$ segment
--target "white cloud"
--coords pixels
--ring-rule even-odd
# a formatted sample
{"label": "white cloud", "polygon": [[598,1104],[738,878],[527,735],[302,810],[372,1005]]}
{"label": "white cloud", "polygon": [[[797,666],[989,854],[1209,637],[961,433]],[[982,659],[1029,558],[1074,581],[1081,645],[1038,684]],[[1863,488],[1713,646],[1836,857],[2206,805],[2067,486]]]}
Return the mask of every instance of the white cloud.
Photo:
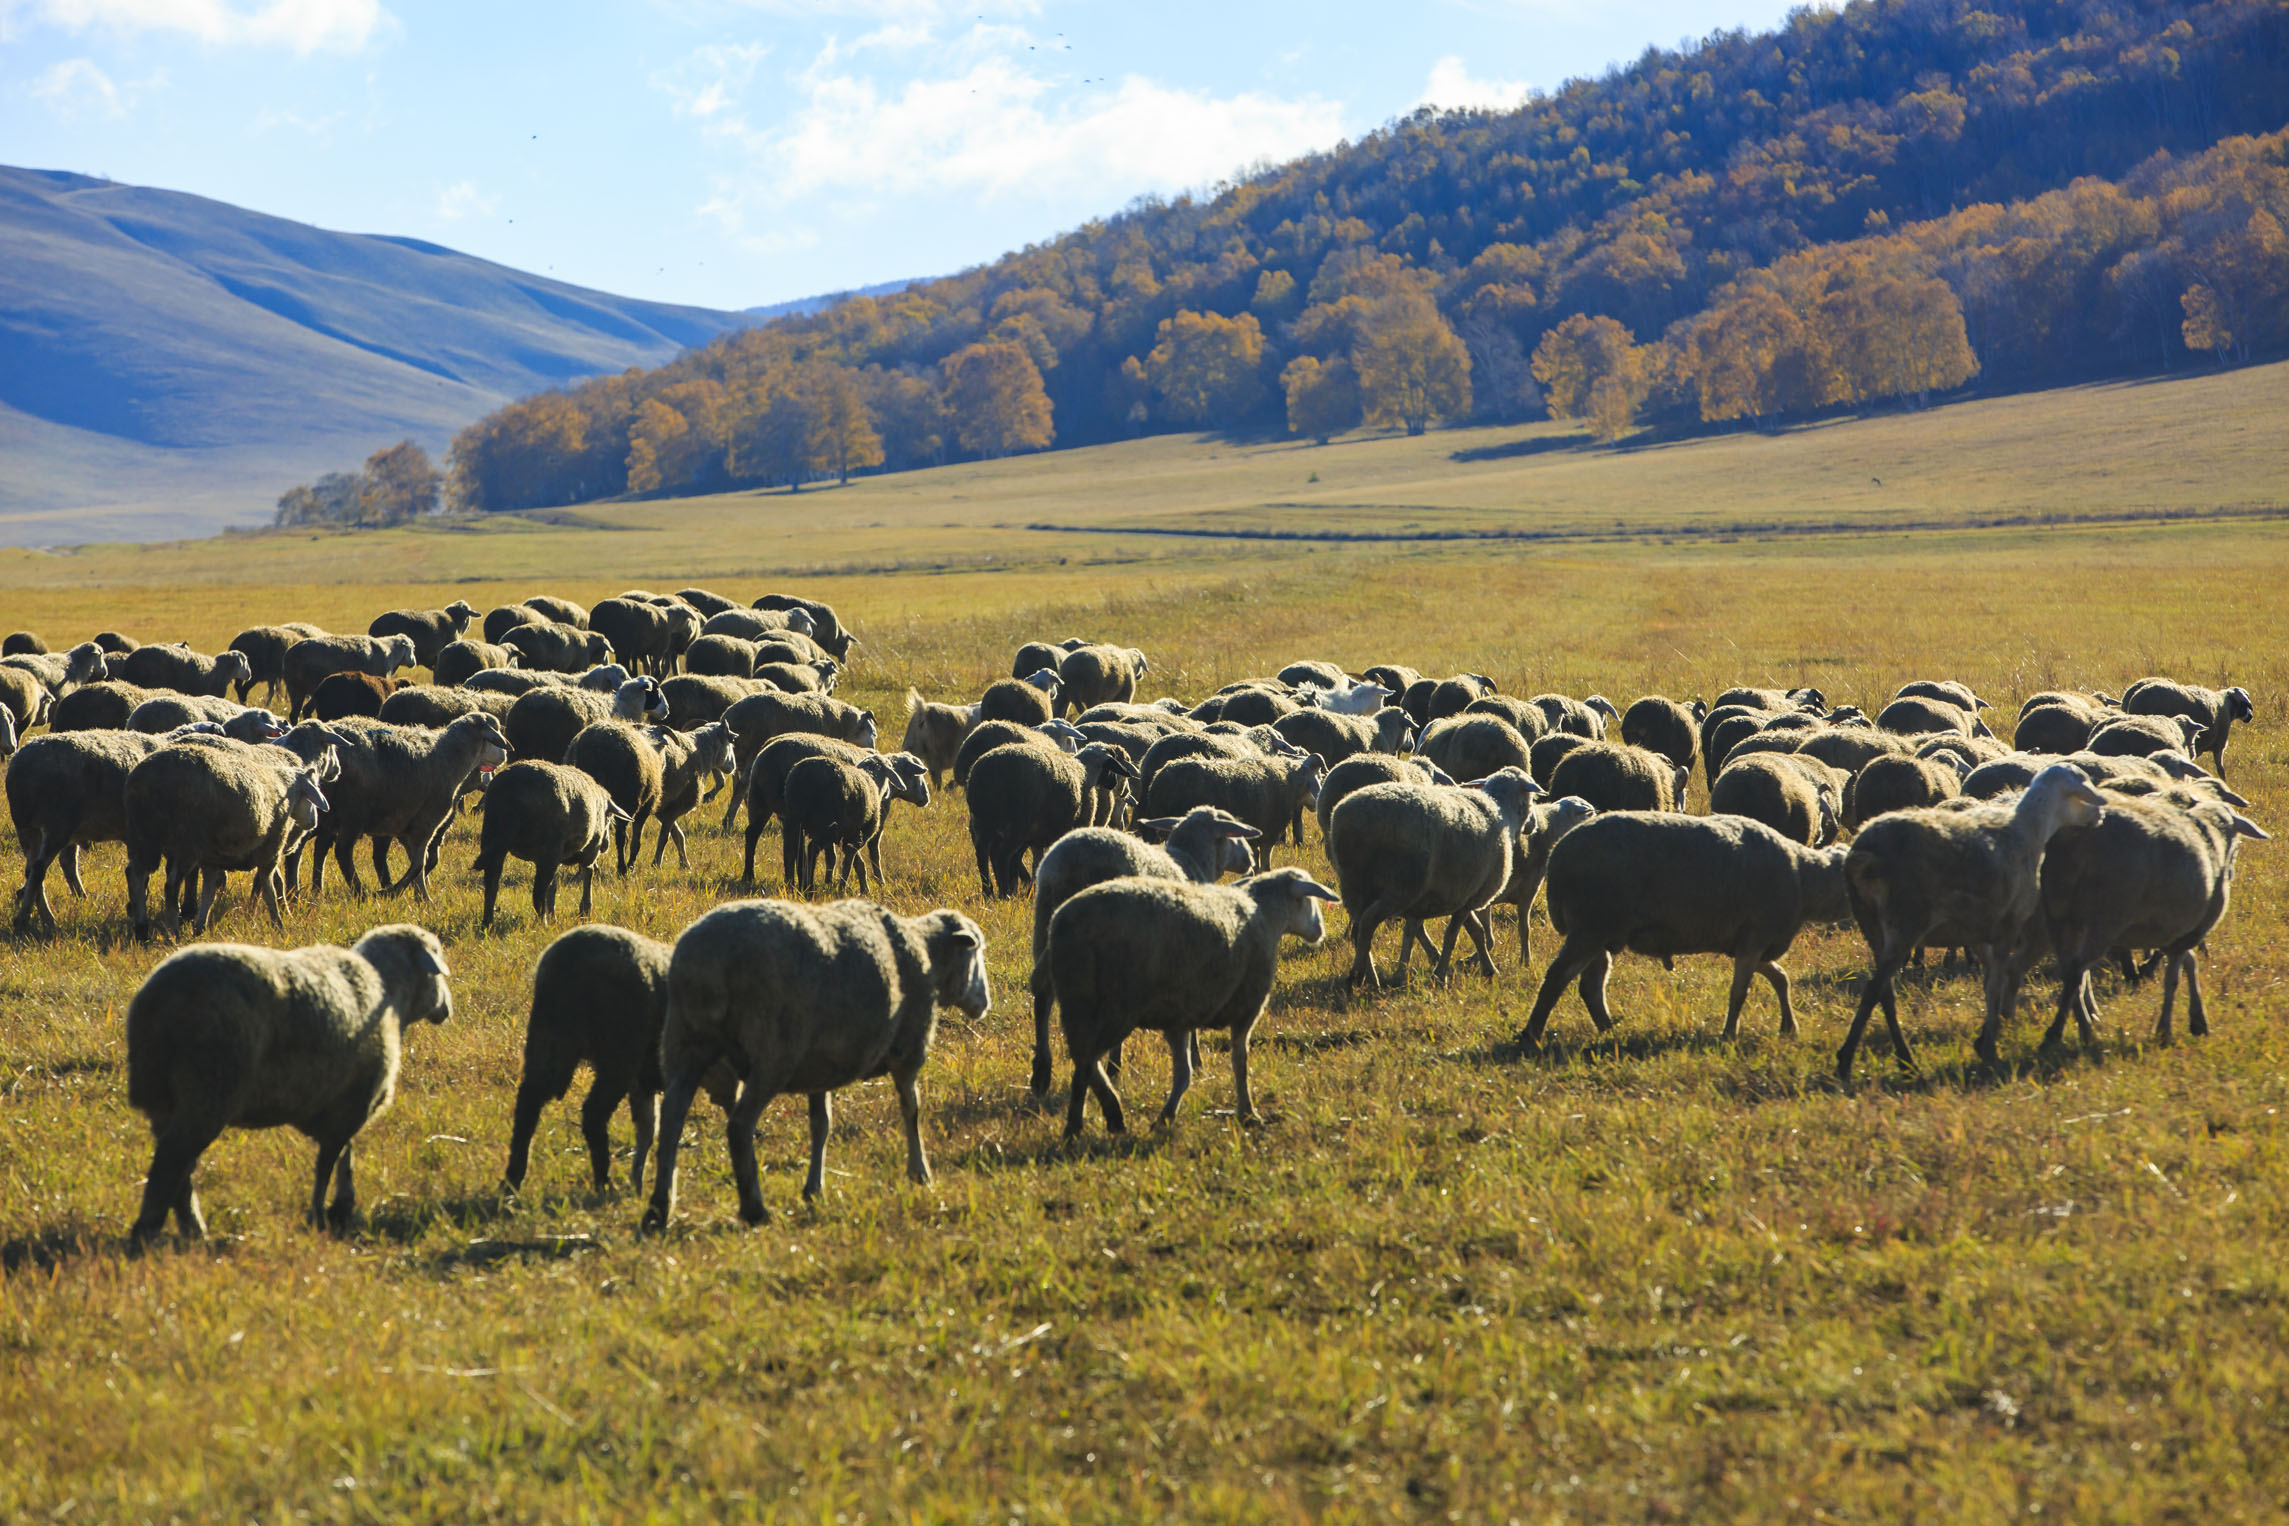
{"label": "white cloud", "polygon": [[1432,67],[1419,104],[1446,110],[1470,109],[1499,111],[1513,109],[1525,101],[1530,89],[1526,83],[1473,78],[1462,59],[1456,56],[1440,58]]}
{"label": "white cloud", "polygon": [[651,83],[671,97],[676,115],[699,121],[712,135],[743,135],[747,130],[744,117],[735,107],[769,49],[764,44],[711,44],[697,49],[676,68],[655,73]]}
{"label": "white cloud", "polygon": [[352,52],[362,49],[388,17],[378,0],[258,0],[250,9],[226,0],[35,0],[37,13],[52,23],[75,29],[103,28],[128,33],[151,31],[183,33],[205,43],[287,47],[302,55],[321,50]]}
{"label": "white cloud", "polygon": [[501,200],[499,193],[483,192],[474,181],[464,180],[440,191],[433,208],[434,216],[446,221],[459,221],[472,216],[491,217],[499,211]]}
{"label": "white cloud", "polygon": [[88,115],[116,118],[125,116],[126,108],[121,91],[108,74],[87,58],[73,58],[56,63],[42,73],[30,87],[32,96],[66,118]]}

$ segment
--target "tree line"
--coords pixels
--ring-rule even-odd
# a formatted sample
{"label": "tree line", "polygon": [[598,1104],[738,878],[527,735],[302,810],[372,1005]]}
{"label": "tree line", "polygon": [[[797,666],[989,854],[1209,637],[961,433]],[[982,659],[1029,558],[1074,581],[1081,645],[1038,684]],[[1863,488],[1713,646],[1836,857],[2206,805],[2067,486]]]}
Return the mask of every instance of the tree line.
{"label": "tree line", "polygon": [[293,486],[278,499],[273,524],[278,527],[379,528],[402,524],[440,510],[444,477],[425,450],[409,438],[371,454],[360,471],[326,473],[310,483]]}
{"label": "tree line", "polygon": [[2128,5],[2031,0],[1856,3],[1797,12],[1774,33],[1723,32],[1502,112],[1420,112],[1356,142],[1194,197],[1148,202],[969,272],[730,334],[666,364],[520,400],[463,431],[449,455],[448,499],[464,509],[522,508],[620,494],[781,485],[1174,429],[1280,430],[1320,440],[1352,428],[1580,416],[1607,438],[1647,420],[1762,423],[1826,408],[1928,396],[1973,378],[1994,391],[2271,353],[2283,346],[2284,119],[2289,119],[2289,8],[2273,0]]}

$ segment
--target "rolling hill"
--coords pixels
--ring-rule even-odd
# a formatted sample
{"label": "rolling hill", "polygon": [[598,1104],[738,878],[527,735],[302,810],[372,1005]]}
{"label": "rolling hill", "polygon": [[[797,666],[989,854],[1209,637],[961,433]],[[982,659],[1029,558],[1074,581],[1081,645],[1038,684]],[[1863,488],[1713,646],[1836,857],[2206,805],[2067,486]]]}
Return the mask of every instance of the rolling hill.
{"label": "rolling hill", "polygon": [[754,318],[741,314],[627,299],[532,275],[417,240],[332,232],[195,196],[58,172],[0,167],[0,492],[0,539],[26,544],[184,536],[267,519],[276,494],[300,476],[353,464],[374,448],[407,435],[440,452],[454,429],[510,398],[586,376],[659,362]]}

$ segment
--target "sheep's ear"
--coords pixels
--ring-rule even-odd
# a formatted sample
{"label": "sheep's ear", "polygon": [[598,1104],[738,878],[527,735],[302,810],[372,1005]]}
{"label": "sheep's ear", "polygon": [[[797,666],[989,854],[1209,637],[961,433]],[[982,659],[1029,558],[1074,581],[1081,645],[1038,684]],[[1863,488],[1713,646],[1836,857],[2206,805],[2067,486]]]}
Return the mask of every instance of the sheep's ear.
{"label": "sheep's ear", "polygon": [[450,975],[450,969],[440,954],[422,945],[418,950],[418,962],[424,972],[436,977],[443,978]]}
{"label": "sheep's ear", "polygon": [[1254,840],[1260,838],[1261,834],[1259,830],[1244,823],[1233,821],[1221,823],[1223,835],[1228,838],[1243,840]]}
{"label": "sheep's ear", "polygon": [[1322,884],[1306,875],[1302,875],[1296,888],[1299,893],[1309,898],[1335,902],[1341,900],[1341,893]]}
{"label": "sheep's ear", "polygon": [[2236,813],[2233,818],[2233,826],[2235,834],[2258,840],[2270,840],[2270,834],[2249,818]]}
{"label": "sheep's ear", "polygon": [[982,939],[976,931],[968,926],[957,922],[948,932],[949,941],[957,948],[976,949],[982,947]]}
{"label": "sheep's ear", "polygon": [[1160,817],[1140,820],[1134,824],[1140,832],[1151,832],[1166,836],[1173,831],[1180,822],[1181,818],[1173,817]]}

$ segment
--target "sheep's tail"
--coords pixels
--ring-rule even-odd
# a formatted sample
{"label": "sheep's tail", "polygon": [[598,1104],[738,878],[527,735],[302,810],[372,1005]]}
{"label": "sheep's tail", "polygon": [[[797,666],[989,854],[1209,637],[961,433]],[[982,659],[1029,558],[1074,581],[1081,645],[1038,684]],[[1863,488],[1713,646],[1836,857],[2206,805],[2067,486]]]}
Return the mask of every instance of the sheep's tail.
{"label": "sheep's tail", "polygon": [[920,694],[917,688],[909,686],[905,695],[905,710],[910,717],[917,712],[926,702]]}

